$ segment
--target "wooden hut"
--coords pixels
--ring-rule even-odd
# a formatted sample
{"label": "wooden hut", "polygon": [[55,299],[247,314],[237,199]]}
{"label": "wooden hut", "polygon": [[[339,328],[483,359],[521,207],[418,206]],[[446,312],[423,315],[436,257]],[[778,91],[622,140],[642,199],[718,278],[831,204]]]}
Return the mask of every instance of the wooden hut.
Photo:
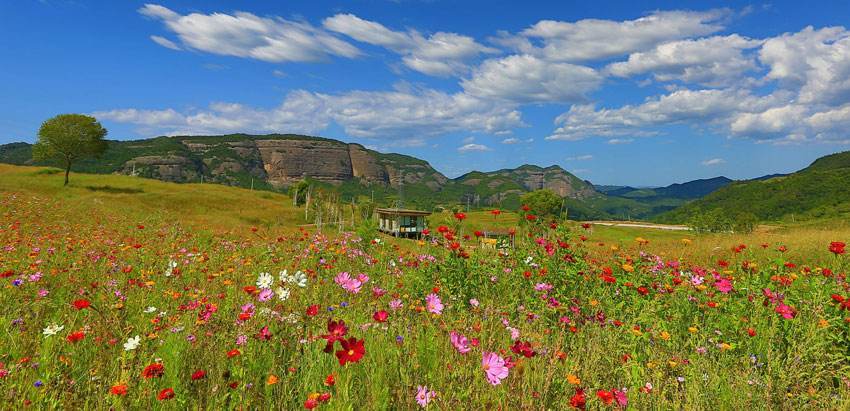
{"label": "wooden hut", "polygon": [[385,233],[398,237],[415,238],[419,238],[426,227],[426,218],[431,212],[420,210],[415,210],[395,208],[378,208],[375,210],[379,223],[378,230]]}

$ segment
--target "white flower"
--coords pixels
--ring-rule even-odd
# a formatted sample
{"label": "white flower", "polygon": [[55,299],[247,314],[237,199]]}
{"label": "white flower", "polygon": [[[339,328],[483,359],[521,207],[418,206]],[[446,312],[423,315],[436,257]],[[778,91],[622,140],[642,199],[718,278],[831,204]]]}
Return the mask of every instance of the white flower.
{"label": "white flower", "polygon": [[48,326],[43,329],[43,333],[45,336],[49,336],[56,335],[56,334],[64,329],[64,326],[61,326],[54,323]]}
{"label": "white flower", "polygon": [[125,351],[129,351],[134,350],[139,346],[141,340],[139,335],[134,336],[136,337],[130,337],[123,345]]}
{"label": "white flower", "polygon": [[173,272],[173,271],[177,266],[177,262],[173,260],[169,260],[168,267],[165,272],[165,276],[168,277],[172,276]]}
{"label": "white flower", "polygon": [[259,274],[256,284],[258,288],[262,289],[266,289],[270,288],[274,280],[272,276],[268,273],[263,272]]}
{"label": "white flower", "polygon": [[382,242],[383,241],[379,238],[375,238],[373,241],[375,242],[373,243],[380,245]]}
{"label": "white flower", "polygon": [[285,301],[289,298],[290,294],[290,290],[279,286],[275,292],[281,301]]}
{"label": "white flower", "polygon": [[150,306],[143,311],[146,313],[151,313],[157,310],[156,307]]}
{"label": "white flower", "polygon": [[533,259],[532,255],[525,258],[525,264],[530,265],[532,263]]}
{"label": "white flower", "polygon": [[306,287],[307,283],[307,275],[300,271],[297,271],[294,276],[290,278],[290,282],[294,283],[298,286],[302,288]]}
{"label": "white flower", "polygon": [[288,271],[285,269],[279,272],[279,280],[285,283],[289,280]]}

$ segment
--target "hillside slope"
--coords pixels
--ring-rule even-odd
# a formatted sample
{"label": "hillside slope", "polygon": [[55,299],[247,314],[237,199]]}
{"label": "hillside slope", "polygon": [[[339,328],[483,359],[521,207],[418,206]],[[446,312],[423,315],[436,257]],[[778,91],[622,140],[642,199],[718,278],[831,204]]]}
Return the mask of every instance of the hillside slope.
{"label": "hillside slope", "polygon": [[744,210],[755,215],[761,221],[801,220],[850,216],[850,151],[819,158],[808,167],[792,174],[761,180],[735,182],[704,197],[657,217],[658,222],[685,223],[698,214],[718,209],[728,214],[734,214]]}

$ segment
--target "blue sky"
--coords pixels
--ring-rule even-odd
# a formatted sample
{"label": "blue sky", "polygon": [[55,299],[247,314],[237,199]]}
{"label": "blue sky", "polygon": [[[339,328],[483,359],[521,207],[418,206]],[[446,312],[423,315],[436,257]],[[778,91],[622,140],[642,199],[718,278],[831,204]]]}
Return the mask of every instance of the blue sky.
{"label": "blue sky", "polygon": [[819,2],[817,7],[798,2],[643,2],[383,1],[240,2],[27,0],[0,2],[0,142],[33,141],[42,120],[66,112],[92,113],[110,130],[109,138],[125,140],[175,134],[302,133],[358,142],[381,151],[401,152],[422,158],[450,177],[473,169],[490,170],[524,164],[559,165],[597,184],[661,185],[721,175],[740,179],[800,169],[821,155],[848,149],[850,122],[850,32],[843,25],[850,20],[850,7],[844,2]]}

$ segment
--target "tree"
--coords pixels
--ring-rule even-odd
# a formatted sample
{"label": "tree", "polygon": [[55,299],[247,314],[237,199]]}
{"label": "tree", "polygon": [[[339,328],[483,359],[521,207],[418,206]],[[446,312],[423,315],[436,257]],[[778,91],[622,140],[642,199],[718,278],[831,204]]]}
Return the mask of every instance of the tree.
{"label": "tree", "polygon": [[62,114],[49,119],[43,123],[39,130],[38,141],[33,147],[33,160],[38,161],[56,161],[65,169],[65,175],[64,186],[68,185],[71,166],[81,159],[92,157],[98,157],[105,151],[107,144],[104,138],[108,131],[93,117],[77,114]]}
{"label": "tree", "polygon": [[540,189],[522,195],[521,200],[522,204],[527,205],[530,209],[530,211],[540,216],[556,216],[560,213],[563,203],[563,199],[551,190],[545,189]]}

